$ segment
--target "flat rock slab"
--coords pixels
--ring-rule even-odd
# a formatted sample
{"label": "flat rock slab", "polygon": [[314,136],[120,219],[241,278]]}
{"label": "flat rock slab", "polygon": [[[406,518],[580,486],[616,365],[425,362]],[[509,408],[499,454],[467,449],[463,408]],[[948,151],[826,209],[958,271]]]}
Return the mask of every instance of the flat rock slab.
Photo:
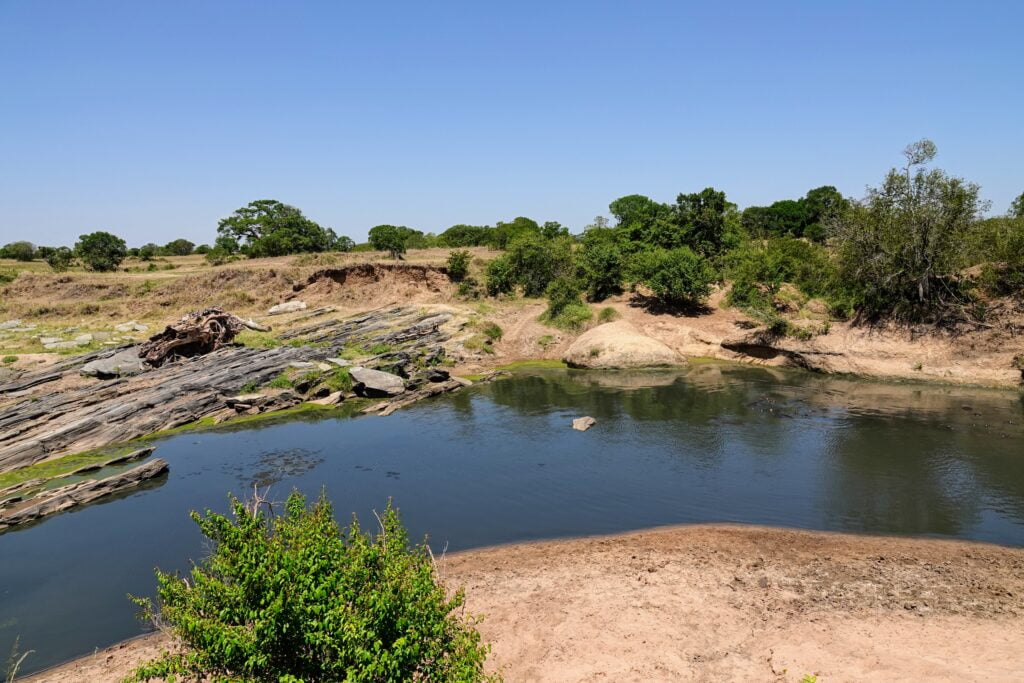
{"label": "flat rock slab", "polygon": [[577,418],[572,421],[572,429],[579,431],[586,431],[596,424],[596,420],[588,415],[583,417]]}
{"label": "flat rock slab", "polygon": [[0,509],[0,532],[15,526],[33,521],[75,507],[86,504],[101,498],[137,487],[143,483],[164,474],[168,468],[168,464],[165,460],[159,458],[104,479],[83,481],[44,492],[20,504]]}
{"label": "flat rock slab", "polygon": [[396,375],[389,373],[357,366],[349,370],[350,375],[356,384],[354,388],[359,395],[375,398],[393,396],[404,393],[406,387],[403,379]]}
{"label": "flat rock slab", "polygon": [[118,377],[136,375],[150,369],[139,356],[137,347],[132,347],[116,353],[108,357],[91,361],[83,365],[79,371],[81,375],[107,379]]}

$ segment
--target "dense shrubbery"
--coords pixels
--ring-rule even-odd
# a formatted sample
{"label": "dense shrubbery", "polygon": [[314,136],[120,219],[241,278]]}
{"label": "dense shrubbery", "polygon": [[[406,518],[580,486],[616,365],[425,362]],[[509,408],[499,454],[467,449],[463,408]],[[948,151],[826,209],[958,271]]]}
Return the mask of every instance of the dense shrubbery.
{"label": "dense shrubbery", "polygon": [[313,221],[305,217],[299,209],[275,200],[256,200],[237,210],[230,216],[220,221],[217,228],[220,237],[232,241],[236,247],[232,250],[226,243],[217,245],[229,254],[239,251],[252,257],[278,256],[297,253],[329,251],[334,249],[338,238],[330,228],[323,228]]}
{"label": "dense shrubbery", "polygon": [[0,248],[0,258],[7,258],[25,262],[33,260],[36,256],[36,248],[32,243],[25,241],[19,241],[7,244]]}
{"label": "dense shrubbery", "polygon": [[159,617],[188,648],[183,654],[167,654],[136,669],[131,681],[176,676],[238,681],[490,681],[483,668],[487,650],[472,622],[458,615],[464,602],[461,591],[450,597],[435,576],[432,561],[425,546],[411,546],[396,511],[389,505],[381,519],[381,530],[374,536],[362,530],[355,519],[342,531],[324,497],[309,508],[301,495],[292,493],[281,516],[272,518],[233,501],[234,520],[214,513],[191,515],[213,546],[212,556],[194,566],[189,579],[158,571],[158,606],[145,599],[138,600],[147,618]]}
{"label": "dense shrubbery", "polygon": [[461,282],[468,276],[471,257],[469,252],[464,250],[457,250],[449,253],[447,261],[447,268],[450,279],[455,282]]}
{"label": "dense shrubbery", "polygon": [[715,272],[706,259],[696,253],[686,245],[673,249],[658,249],[639,252],[634,255],[630,267],[632,279],[647,286],[659,300],[668,305],[687,307],[700,303],[710,292],[711,285],[716,279]]}
{"label": "dense shrubbery", "polygon": [[52,249],[45,258],[48,264],[55,272],[65,272],[72,264],[74,259],[74,255],[71,249],[67,247],[58,247]]}

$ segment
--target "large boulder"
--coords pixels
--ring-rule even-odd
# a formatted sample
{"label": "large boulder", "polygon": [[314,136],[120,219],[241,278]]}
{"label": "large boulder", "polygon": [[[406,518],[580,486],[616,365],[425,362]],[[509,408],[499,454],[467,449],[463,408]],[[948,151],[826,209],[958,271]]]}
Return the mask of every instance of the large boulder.
{"label": "large boulder", "polygon": [[139,374],[150,369],[139,356],[137,347],[125,349],[107,357],[88,362],[81,367],[79,374],[105,379]]}
{"label": "large boulder", "polygon": [[600,325],[587,331],[572,343],[565,353],[563,360],[572,367],[605,369],[668,366],[682,365],[686,362],[682,356],[665,344],[644,334],[631,324],[625,321],[615,321]]}
{"label": "large boulder", "polygon": [[379,398],[398,395],[405,391],[405,382],[400,376],[389,373],[357,366],[350,368],[349,373],[354,382],[354,389],[356,393],[362,396]]}

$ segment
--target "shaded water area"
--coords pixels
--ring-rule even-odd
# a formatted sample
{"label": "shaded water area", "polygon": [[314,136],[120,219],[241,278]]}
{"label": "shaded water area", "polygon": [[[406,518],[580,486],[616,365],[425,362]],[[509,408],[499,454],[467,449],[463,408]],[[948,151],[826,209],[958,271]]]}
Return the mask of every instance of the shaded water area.
{"label": "shaded water area", "polygon": [[[754,367],[702,362],[682,371],[616,373],[538,369],[422,403],[386,418],[318,418],[175,436],[158,443],[157,455],[170,462],[170,476],[144,490],[0,536],[0,648],[6,653],[17,635],[23,650],[35,649],[23,672],[38,669],[142,632],[126,594],[152,594],[154,567],[185,570],[207,550],[186,512],[191,509],[227,510],[227,491],[245,497],[254,485],[271,487],[271,499],[282,500],[293,487],[316,496],[324,487],[342,519],[355,511],[365,522],[393,496],[414,538],[428,533],[435,553],[516,541],[616,532],[674,523],[737,522],[831,530],[953,537],[1024,546],[1024,403],[1018,392],[873,382]],[[598,424],[585,434],[569,429],[572,418],[583,415],[595,416]]]}

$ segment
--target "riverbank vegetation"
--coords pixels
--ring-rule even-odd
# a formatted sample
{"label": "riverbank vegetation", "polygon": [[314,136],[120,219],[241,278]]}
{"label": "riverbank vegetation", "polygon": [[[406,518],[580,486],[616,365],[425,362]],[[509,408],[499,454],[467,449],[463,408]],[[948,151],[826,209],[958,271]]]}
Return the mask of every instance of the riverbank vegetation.
{"label": "riverbank vegetation", "polygon": [[[23,240],[5,245],[0,254],[14,261],[1,275],[9,282],[34,261],[45,260],[56,272],[79,266],[98,272],[117,270],[126,259],[139,259],[148,271],[177,267],[170,261],[158,266],[154,261],[176,255],[201,252],[212,266],[236,259],[306,253],[306,258],[327,258],[330,252],[378,250],[397,260],[427,248],[450,248],[447,271],[462,297],[547,297],[550,305],[544,319],[557,327],[576,330],[592,317],[584,302],[598,302],[624,291],[633,292],[639,302],[657,310],[699,310],[715,287],[729,287],[728,301],[781,332],[796,330],[780,319],[780,312],[809,304],[821,319],[950,324],[985,321],[991,298],[1018,295],[1024,290],[1024,195],[1015,200],[1005,215],[984,217],[989,207],[975,184],[930,166],[938,151],[933,143],[925,139],[907,147],[903,165],[892,169],[860,199],[846,197],[830,185],[813,188],[799,198],[740,209],[715,187],[678,195],[671,204],[636,194],[617,198],[608,205],[612,220],[599,216],[577,236],[557,222],[518,217],[489,226],[458,224],[436,234],[397,225],[378,225],[369,230],[369,242],[359,245],[308,218],[297,208],[275,200],[256,200],[219,222],[213,247],[181,239],[129,249],[119,237],[102,231],[84,235],[74,247],[37,247]],[[483,260],[471,257],[468,248],[489,248],[493,255]]]}
{"label": "riverbank vegetation", "polygon": [[460,590],[450,595],[436,576],[432,554],[425,544],[411,545],[396,509],[389,504],[379,519],[380,529],[375,535],[363,530],[355,518],[344,529],[339,526],[325,497],[308,506],[304,497],[293,492],[277,517],[268,513],[259,498],[247,505],[232,499],[232,516],[192,513],[192,517],[212,545],[212,555],[194,566],[189,578],[157,571],[158,601],[135,599],[145,617],[169,628],[185,649],[166,654],[135,669],[129,680],[140,681],[181,676],[218,680],[281,681],[376,680],[485,681],[500,680],[485,673],[484,663],[490,647],[482,643],[473,618],[462,615],[465,594]]}

